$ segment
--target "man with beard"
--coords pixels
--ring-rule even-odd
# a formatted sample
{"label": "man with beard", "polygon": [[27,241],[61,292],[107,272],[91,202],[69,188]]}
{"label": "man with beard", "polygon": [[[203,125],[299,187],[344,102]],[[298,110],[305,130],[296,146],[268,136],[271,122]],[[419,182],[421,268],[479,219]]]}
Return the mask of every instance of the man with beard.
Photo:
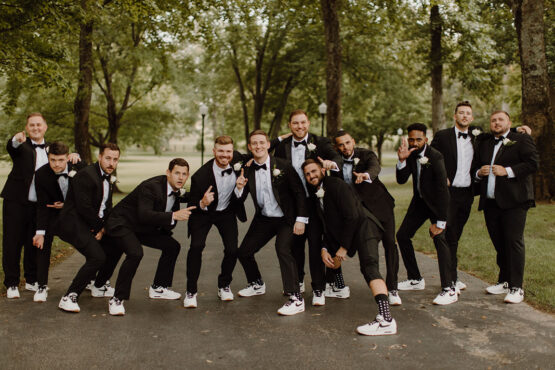
{"label": "man with beard", "polygon": [[432,222],[429,231],[437,251],[442,290],[434,300],[434,304],[444,305],[453,303],[458,300],[458,292],[455,288],[451,265],[452,258],[445,236],[444,230],[446,226],[449,200],[449,193],[447,187],[447,177],[442,154],[433,148],[427,145],[427,127],[420,123],[413,123],[407,128],[408,134],[408,142],[404,139],[398,151],[399,160],[396,171],[396,179],[399,184],[404,184],[412,174],[413,181],[413,196],[404,219],[397,233],[397,239],[407,273],[407,280],[399,283],[399,288],[403,290],[421,290],[425,288],[425,282],[419,271],[411,239],[422,225],[428,219]]}
{"label": "man with beard", "polygon": [[402,301],[398,293],[398,283],[397,278],[399,266],[399,257],[395,237],[394,199],[380,180],[378,176],[381,170],[377,156],[371,150],[355,147],[356,143],[350,134],[342,130],[336,134],[334,139],[336,148],[342,155],[343,168],[341,173],[345,182],[353,187],[362,203],[368,210],[378,218],[384,229],[382,243],[385,251],[386,269],[386,284],[389,292],[388,296],[390,305],[401,305]]}
{"label": "man with beard", "polygon": [[358,334],[373,336],[396,334],[397,330],[396,322],[391,315],[387,287],[379,272],[379,261],[378,244],[382,236],[383,228],[377,218],[364,207],[351,187],[346,183],[338,178],[326,176],[326,171],[318,161],[308,159],[303,163],[302,168],[307,182],[311,187],[311,194],[312,204],[323,224],[324,239],[327,249],[322,249],[321,258],[328,268],[336,268],[341,262],[346,260],[347,256],[352,257],[358,252],[361,272],[366,282],[370,288],[378,306],[378,314],[373,322],[357,327]]}
{"label": "man with beard", "polygon": [[524,232],[527,210],[535,206],[534,199],[532,176],[538,169],[539,161],[536,147],[530,136],[518,133],[510,132],[511,121],[508,113],[504,111],[494,111],[490,118],[490,124],[491,134],[483,135],[478,141],[472,165],[472,172],[480,183],[480,198],[478,210],[484,210],[484,216],[489,234],[497,253],[497,263],[500,269],[498,283],[485,289],[489,294],[506,294],[504,301],[508,303],[519,303],[523,301],[524,293],[522,288],[525,258]]}
{"label": "man with beard", "polygon": [[221,271],[218,277],[218,295],[222,301],[230,301],[235,299],[230,287],[232,275],[237,260],[238,236],[237,218],[243,223],[247,220],[244,203],[238,199],[234,191],[239,173],[247,157],[234,150],[233,141],[231,137],[224,135],[216,138],[213,150],[214,158],[203,165],[192,177],[189,205],[198,207],[193,212],[188,223],[188,232],[191,237],[191,243],[187,258],[187,290],[184,302],[184,308],[197,308],[197,282],[201,271],[202,253],[205,247],[206,237],[214,224],[218,230],[224,245],[224,255],[221,265]]}

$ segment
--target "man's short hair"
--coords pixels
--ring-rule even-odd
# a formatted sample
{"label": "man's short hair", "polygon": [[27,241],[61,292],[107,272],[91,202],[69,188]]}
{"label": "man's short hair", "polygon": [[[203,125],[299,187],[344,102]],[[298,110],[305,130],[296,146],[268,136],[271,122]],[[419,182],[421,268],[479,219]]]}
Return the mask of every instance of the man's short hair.
{"label": "man's short hair", "polygon": [[230,136],[226,135],[222,135],[217,137],[216,137],[214,142],[215,144],[224,145],[233,144],[233,140]]}
{"label": "man's short hair", "polygon": [[455,107],[454,113],[457,113],[458,108],[462,106],[465,106],[470,108],[471,110],[472,108],[471,103],[469,101],[465,100],[466,101],[462,101],[458,103],[457,102],[456,109]]}
{"label": "man's short hair", "polygon": [[346,135],[348,135],[352,137],[352,135],[351,135],[345,130],[341,130],[343,129],[339,130],[336,134],[333,139],[335,140],[332,142],[336,143],[336,139]]}
{"label": "man's short hair", "polygon": [[257,135],[264,135],[269,142],[269,138],[267,134],[264,130],[259,129],[252,131],[249,135],[248,140],[249,144],[250,142],[251,137]]}
{"label": "man's short hair", "polygon": [[420,131],[424,133],[425,136],[427,132],[427,126],[421,123],[413,123],[407,127],[407,133],[410,133],[410,131],[414,131],[415,130]]}
{"label": "man's short hair", "polygon": [[108,143],[101,144],[99,147],[99,154],[103,154],[106,149],[113,150],[111,151],[116,151],[120,152],[120,150],[119,146],[115,143],[108,142]]}
{"label": "man's short hair", "polygon": [[490,115],[490,119],[493,115],[500,113],[504,113],[509,119],[510,121],[510,117],[509,113],[503,110],[497,110],[493,111]]}
{"label": "man's short hair", "polygon": [[292,111],[289,116],[288,122],[291,122],[292,118],[297,115],[304,114],[308,119],[308,116],[306,112],[304,110],[300,109],[296,109]]}
{"label": "man's short hair", "polygon": [[69,153],[69,148],[67,145],[60,141],[57,141],[50,143],[47,150],[48,154],[57,155],[65,155]]}
{"label": "man's short hair", "polygon": [[173,158],[169,163],[168,170],[171,172],[175,166],[187,167],[188,171],[189,169],[189,165],[187,161],[185,159],[181,158]]}
{"label": "man's short hair", "polygon": [[26,119],[27,123],[29,119],[33,117],[41,117],[46,124],[46,121],[43,115],[39,112],[33,112],[29,114],[28,114]]}
{"label": "man's short hair", "polygon": [[306,159],[301,166],[302,171],[304,172],[305,167],[311,164],[316,164],[321,168],[323,168],[322,163],[314,159],[310,158],[308,159]]}

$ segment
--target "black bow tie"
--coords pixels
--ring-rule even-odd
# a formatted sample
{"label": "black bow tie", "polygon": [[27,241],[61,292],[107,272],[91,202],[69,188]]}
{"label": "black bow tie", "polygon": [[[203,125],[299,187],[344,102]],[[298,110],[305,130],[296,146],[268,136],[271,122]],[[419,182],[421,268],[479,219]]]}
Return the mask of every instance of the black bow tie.
{"label": "black bow tie", "polygon": [[226,175],[226,174],[230,175],[232,173],[233,169],[231,167],[227,169],[221,171],[221,175],[222,177]]}
{"label": "black bow tie", "polygon": [[33,148],[37,149],[36,148],[38,147],[42,149],[43,149],[47,146],[44,144],[36,144],[32,143]]}
{"label": "black bow tie", "polygon": [[468,137],[468,133],[466,133],[458,132],[458,137],[456,138],[460,138],[462,137],[463,139],[467,139]]}
{"label": "black bow tie", "polygon": [[253,162],[255,171],[257,171],[261,169],[267,170],[267,168],[266,163],[265,163],[261,165],[259,165],[255,163],[254,164]]}
{"label": "black bow tie", "polygon": [[345,159],[343,160],[345,164],[354,164],[354,160],[352,159]]}
{"label": "black bow tie", "polygon": [[168,194],[168,198],[170,196],[174,196],[176,198],[180,196],[180,192],[179,190],[177,191],[173,191]]}
{"label": "black bow tie", "polygon": [[107,181],[109,184],[110,182],[111,175],[107,174],[106,174],[102,175],[102,177],[103,181]]}
{"label": "black bow tie", "polygon": [[501,136],[498,138],[494,138],[495,145],[499,144],[499,142],[501,142],[505,139],[503,138],[505,137]]}
{"label": "black bow tie", "polygon": [[295,148],[299,146],[300,145],[305,145],[303,146],[307,147],[307,144],[305,140],[299,142],[298,141],[294,141],[294,146]]}
{"label": "black bow tie", "polygon": [[61,177],[63,177],[68,178],[68,174],[66,173],[58,173],[60,174],[55,174],[58,179]]}

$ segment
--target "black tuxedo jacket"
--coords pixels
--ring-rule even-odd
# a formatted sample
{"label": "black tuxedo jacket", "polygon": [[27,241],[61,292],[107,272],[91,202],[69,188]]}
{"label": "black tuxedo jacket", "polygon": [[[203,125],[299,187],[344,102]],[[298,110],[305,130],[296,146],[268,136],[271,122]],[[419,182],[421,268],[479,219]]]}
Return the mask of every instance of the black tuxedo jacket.
{"label": "black tuxedo jacket", "polygon": [[[37,196],[37,230],[45,230],[50,234],[56,234],[56,228],[61,210],[47,207],[56,202],[64,202],[63,194],[58,182],[58,178],[48,163],[37,170],[35,174],[35,184]],[[72,171],[78,171],[86,166],[81,162],[75,165],[68,161],[68,174]],[[73,177],[68,177],[68,192],[65,196],[69,195],[69,189],[73,181]]]}
{"label": "black tuxedo jacket", "polygon": [[[297,217],[308,217],[308,212],[305,192],[303,186],[299,177],[292,166],[286,160],[270,156],[270,167],[269,169],[271,177],[273,194],[284,215],[286,221],[290,226],[294,225]],[[256,215],[261,215],[261,210],[258,204],[256,190],[255,163],[245,168],[245,176],[248,180],[240,199],[244,201],[250,192],[256,211]],[[277,168],[280,172],[279,176],[274,176],[273,172]]]}
{"label": "black tuxedo jacket", "polygon": [[[366,208],[382,221],[388,220],[394,207],[394,199],[388,191],[384,184],[380,180],[378,176],[381,170],[378,159],[374,152],[370,150],[362,148],[354,148],[352,159],[358,158],[359,160],[356,166],[353,162],[353,171],[359,173],[369,173],[372,183],[364,182],[357,184],[353,184],[357,194]],[[344,178],[343,168],[340,168]],[[353,179],[355,178],[353,174]]]}
{"label": "black tuxedo jacket", "polygon": [[[327,160],[331,160],[335,162],[340,170],[340,172],[330,171],[333,176],[339,177],[341,176],[342,158],[334,149],[329,139],[325,137],[321,137],[310,133],[308,135],[307,142],[315,145],[316,147],[313,151],[305,150],[305,160],[310,158],[316,160],[320,157]],[[292,160],[291,155],[291,147],[293,144],[293,137],[291,136],[279,142],[279,139],[273,139],[270,151],[274,150],[274,156],[278,158],[286,159],[290,164]]]}
{"label": "black tuxedo jacket", "polygon": [[[510,167],[514,173],[515,178],[501,177],[496,177],[495,184],[495,200],[499,207],[503,209],[508,209],[523,206],[534,206],[534,195],[532,174],[536,172],[539,166],[539,159],[535,143],[529,135],[513,132],[509,132],[507,138],[514,142],[514,145],[507,145],[501,144],[493,163],[505,167]],[[474,178],[476,173],[482,165],[491,165],[492,156],[494,149],[494,136],[490,134],[484,134],[479,137],[477,143],[471,172]],[[485,177],[480,180],[480,196],[479,211],[484,208],[487,197],[487,187],[488,177]]]}
{"label": "black tuxedo jacket", "polygon": [[67,196],[60,214],[58,228],[60,236],[66,240],[68,239],[75,243],[84,242],[89,238],[81,238],[80,235],[74,235],[86,230],[95,234],[102,229],[104,225],[104,221],[109,215],[112,209],[112,197],[113,185],[109,184],[109,193],[103,218],[99,218],[98,216],[103,196],[103,181],[101,176],[101,172],[98,162],[84,168],[73,177],[72,186],[69,188]]}
{"label": "black tuxedo jacket", "polygon": [[7,150],[13,162],[13,166],[11,171],[9,174],[3,189],[0,195],[7,200],[15,201],[20,203],[24,203],[28,201],[29,191],[32,180],[35,173],[36,156],[36,152],[32,145],[31,139],[28,137],[26,141],[16,148],[13,147],[12,138],[10,138],[7,143]]}
{"label": "black tuxedo jacket", "polygon": [[[426,144],[424,155],[429,160],[427,165],[421,165],[420,183],[421,197],[432,212],[437,220],[442,221],[447,221],[448,208],[449,202],[449,194],[447,184],[447,176],[445,168],[443,156],[440,152]],[[414,197],[418,197],[417,182],[417,161],[419,157],[415,150],[409,157],[405,166],[402,170],[396,169],[396,179],[399,184],[403,184],[407,182],[408,178],[412,175],[413,181],[413,189]]]}
{"label": "black tuxedo jacket", "polygon": [[[189,221],[189,231],[191,228],[191,223],[195,222],[205,215],[210,215],[216,212],[218,201],[218,191],[216,181],[213,170],[214,159],[211,159],[198,169],[191,178],[191,186],[188,206],[196,206],[197,208],[193,211]],[[245,210],[244,203],[237,198],[233,192],[231,196],[230,203],[227,209],[232,211],[240,221],[245,222],[247,218]],[[207,207],[207,211],[202,210],[199,204],[205,193],[211,185],[214,193],[214,201]],[[238,162],[243,166],[250,157],[234,150],[233,158],[230,164],[233,169]],[[240,170],[234,171],[237,177],[240,176]]]}
{"label": "black tuxedo jacket", "polygon": [[319,203],[320,201],[315,195],[313,186],[310,189],[312,206],[316,207],[317,213],[324,226],[324,245],[332,252],[338,251],[339,247],[343,247],[348,250],[348,255],[352,257],[356,252],[359,243],[367,239],[370,235],[363,235],[369,231],[363,227],[363,220],[367,219],[374,223],[377,227],[383,231],[383,228],[376,216],[363,206],[352,188],[346,183],[338,178],[326,176],[323,180],[322,184],[324,191],[323,203],[324,207],[323,212]]}
{"label": "black tuxedo jacket", "polygon": [[153,234],[162,233],[167,234],[171,234],[171,230],[176,226],[177,222],[172,225],[172,213],[180,209],[180,203],[186,203],[187,197],[178,197],[175,201],[171,211],[166,212],[168,186],[166,175],[160,175],[146,180],[141,183],[130,193],[119,202],[113,209],[105,223],[105,228],[108,235],[113,236],[121,236],[131,231],[136,233]]}

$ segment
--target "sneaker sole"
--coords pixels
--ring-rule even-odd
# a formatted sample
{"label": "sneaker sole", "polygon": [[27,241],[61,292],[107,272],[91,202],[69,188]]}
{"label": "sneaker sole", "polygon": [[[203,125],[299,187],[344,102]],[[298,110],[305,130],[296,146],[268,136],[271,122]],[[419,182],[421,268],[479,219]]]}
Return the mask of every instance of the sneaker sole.
{"label": "sneaker sole", "polygon": [[344,299],[348,299],[350,296],[351,295],[347,296],[331,295],[327,295],[324,297],[329,298],[333,298]]}
{"label": "sneaker sole", "polygon": [[303,309],[302,311],[298,311],[293,313],[282,313],[278,311],[278,315],[285,316],[290,316],[300,313],[304,312],[305,310]]}
{"label": "sneaker sole", "polygon": [[186,309],[197,308],[197,306],[192,305],[188,305],[183,307]]}
{"label": "sneaker sole", "polygon": [[312,306],[323,306],[326,304],[324,303],[312,303]]}
{"label": "sneaker sole", "polygon": [[181,296],[174,298],[165,297],[161,296],[150,296],[149,294],[149,298],[151,299],[155,299],[172,300],[177,300],[181,298]]}
{"label": "sneaker sole", "polygon": [[227,298],[225,299],[220,296],[219,297],[221,301],[232,301],[235,299],[233,298]]}
{"label": "sneaker sole", "polygon": [[507,294],[509,293],[508,289],[506,292],[491,292],[487,290],[486,289],[486,293],[492,295],[496,295]]}
{"label": "sneaker sole", "polygon": [[79,310],[71,310],[65,309],[61,307],[57,307],[64,312],[74,313],[78,313],[81,311]]}
{"label": "sneaker sole", "polygon": [[126,314],[124,313],[113,313],[115,314],[110,313],[111,316],[123,316]]}
{"label": "sneaker sole", "polygon": [[389,335],[393,335],[397,334],[397,331],[390,332],[372,333],[366,333],[360,332],[357,328],[356,332],[361,335],[368,336],[380,336]]}
{"label": "sneaker sole", "polygon": [[398,287],[398,289],[396,290],[403,291],[419,290],[423,290],[426,288],[424,287],[416,287],[404,288]]}
{"label": "sneaker sole", "polygon": [[389,302],[390,306],[400,306],[403,304],[401,303],[394,302],[396,303]]}
{"label": "sneaker sole", "polygon": [[266,293],[264,292],[260,293],[256,293],[251,295],[244,295],[240,293],[237,294],[241,297],[250,297],[254,296],[263,295]]}

